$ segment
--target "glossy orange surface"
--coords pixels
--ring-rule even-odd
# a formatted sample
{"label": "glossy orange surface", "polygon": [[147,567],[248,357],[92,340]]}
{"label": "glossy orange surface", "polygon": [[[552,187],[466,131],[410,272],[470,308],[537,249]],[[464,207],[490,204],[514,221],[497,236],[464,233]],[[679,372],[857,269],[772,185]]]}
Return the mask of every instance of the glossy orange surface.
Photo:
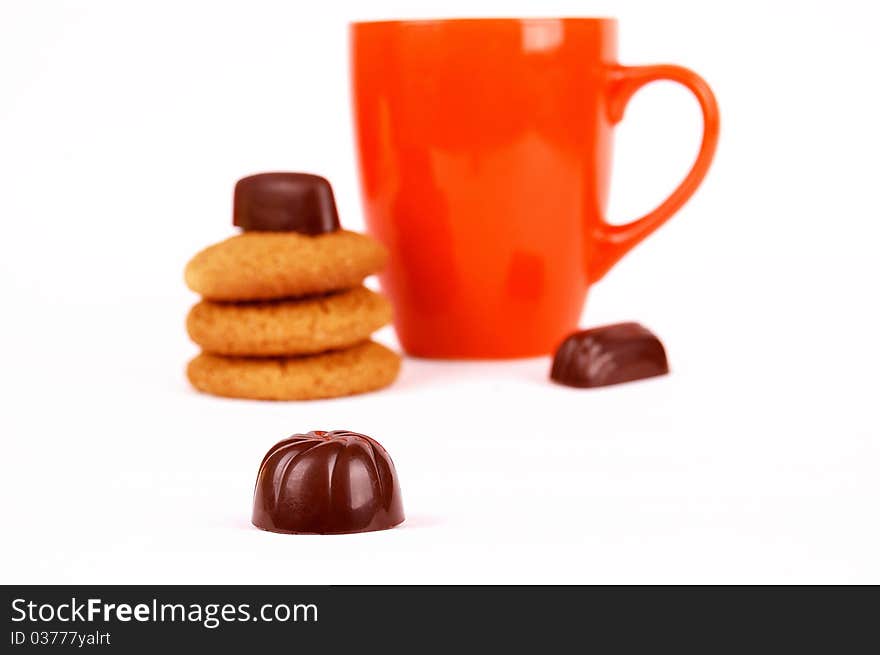
{"label": "glossy orange surface", "polygon": [[[617,25],[614,19],[461,19],[457,20],[355,23],[351,32],[353,97],[363,197],[368,228],[391,252],[390,264],[380,280],[395,307],[395,326],[403,347],[411,355],[446,358],[505,358],[547,354],[576,328],[590,284],[600,279],[617,260],[671,216],[691,196],[706,173],[715,150],[719,126],[717,106],[708,85],[692,71],[676,66],[623,66],[617,63]],[[662,79],[677,81],[695,93],[704,117],[704,135],[698,158],[686,178],[656,210],[626,225],[612,226],[604,220],[610,183],[612,132],[630,98],[643,84]]]}

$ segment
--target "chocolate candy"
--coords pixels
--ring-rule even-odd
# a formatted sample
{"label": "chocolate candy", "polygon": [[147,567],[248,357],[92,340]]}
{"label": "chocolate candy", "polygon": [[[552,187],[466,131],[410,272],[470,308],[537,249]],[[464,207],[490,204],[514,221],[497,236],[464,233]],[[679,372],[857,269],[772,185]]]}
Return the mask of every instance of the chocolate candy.
{"label": "chocolate candy", "polygon": [[332,189],[328,181],[320,176],[302,173],[288,173],[280,172],[259,174],[243,178],[236,183],[234,194],[233,223],[247,231],[292,231],[313,235],[336,231],[340,226]]}
{"label": "chocolate candy", "polygon": [[255,487],[252,522],[256,527],[273,532],[334,534],[362,532],[388,529],[404,521],[400,489],[392,460],[383,447],[372,438],[355,432],[336,430],[295,434],[272,447],[262,460]]}
{"label": "chocolate candy", "polygon": [[665,350],[659,339],[649,330],[637,323],[629,322],[600,327],[577,332],[567,337],[559,347],[555,355],[550,375],[551,379],[562,384],[575,387],[598,387],[662,375],[669,372]]}

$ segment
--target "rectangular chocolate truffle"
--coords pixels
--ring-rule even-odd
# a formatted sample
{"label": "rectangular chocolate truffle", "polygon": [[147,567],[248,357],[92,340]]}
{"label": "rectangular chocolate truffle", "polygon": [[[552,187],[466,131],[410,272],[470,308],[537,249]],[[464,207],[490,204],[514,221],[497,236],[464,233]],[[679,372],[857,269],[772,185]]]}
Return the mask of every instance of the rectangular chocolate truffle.
{"label": "rectangular chocolate truffle", "polygon": [[554,381],[569,386],[585,388],[605,386],[667,374],[669,370],[664,346],[652,332],[638,323],[628,322],[604,326],[577,332],[567,337],[559,347],[555,355],[550,376]]}

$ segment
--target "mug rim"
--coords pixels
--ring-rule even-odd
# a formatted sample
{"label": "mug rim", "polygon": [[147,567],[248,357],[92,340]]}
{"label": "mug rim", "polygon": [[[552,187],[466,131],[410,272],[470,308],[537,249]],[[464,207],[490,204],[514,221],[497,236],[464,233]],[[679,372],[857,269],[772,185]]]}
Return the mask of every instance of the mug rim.
{"label": "mug rim", "polygon": [[433,25],[467,23],[496,23],[500,22],[513,23],[543,23],[576,22],[609,23],[616,24],[619,19],[609,16],[562,16],[558,17],[546,16],[503,17],[462,17],[440,18],[396,19],[364,20],[350,21],[349,25],[353,28],[375,26],[419,27]]}

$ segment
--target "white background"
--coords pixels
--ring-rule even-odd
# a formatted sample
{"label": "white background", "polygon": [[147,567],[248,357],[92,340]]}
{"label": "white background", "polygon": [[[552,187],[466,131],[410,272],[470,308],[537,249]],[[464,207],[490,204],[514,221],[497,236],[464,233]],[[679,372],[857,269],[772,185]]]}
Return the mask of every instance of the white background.
{"label": "white background", "polygon": [[[0,349],[0,487],[3,529],[0,580],[5,583],[342,583],[442,582],[681,583],[880,582],[878,375],[879,188],[878,16],[870,3],[542,2],[490,1],[396,2],[44,2],[4,0],[0,4]],[[192,392],[182,371],[196,349],[185,336],[183,318],[196,297],[183,286],[182,269],[191,254],[231,233],[231,187],[241,175],[275,169],[316,171],[331,178],[344,224],[363,228],[349,109],[346,23],[352,19],[459,15],[617,15],[622,63],[681,63],[701,73],[718,93],[723,133],[714,167],[700,191],[679,215],[614,269],[591,293],[582,324],[638,319],[664,338],[674,372],[666,378],[594,391],[575,391],[547,383],[548,358],[502,363],[440,363],[406,360],[399,383],[386,392],[334,401],[272,404],[217,399]],[[399,530],[350,536],[281,536],[257,531],[248,522],[257,464],[270,445],[292,432],[346,427],[375,436],[390,450],[399,471],[408,519]],[[623,221],[652,208],[683,175],[696,150],[700,134],[698,106],[684,89],[661,82],[637,94],[618,133],[611,215]],[[379,337],[394,344],[390,328]]]}

